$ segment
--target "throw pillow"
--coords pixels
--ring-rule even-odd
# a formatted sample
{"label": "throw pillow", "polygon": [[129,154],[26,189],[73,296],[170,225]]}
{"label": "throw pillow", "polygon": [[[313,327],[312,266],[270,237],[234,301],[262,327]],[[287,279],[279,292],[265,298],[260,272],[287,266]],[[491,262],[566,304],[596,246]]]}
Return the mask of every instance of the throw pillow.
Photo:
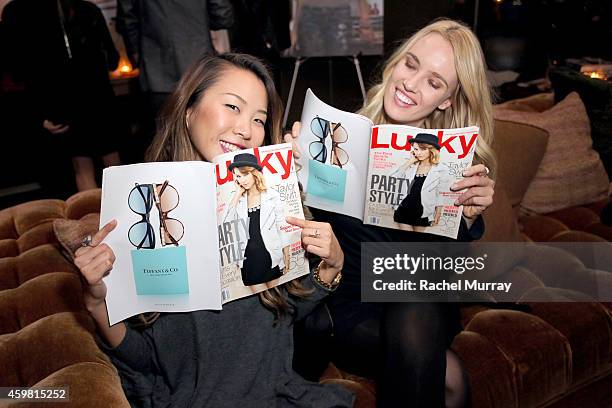
{"label": "throw pillow", "polygon": [[550,71],[549,75],[555,94],[555,100],[559,101],[566,97],[570,92],[575,91],[578,93],[585,105],[591,124],[591,132],[593,143],[593,148],[598,152],[607,171],[609,176],[612,176],[612,82],[598,79],[592,79],[571,69],[565,68],[557,68]]}
{"label": "throw pillow", "polygon": [[[544,214],[565,208],[591,203],[607,197],[610,182],[598,154],[592,148],[589,120],[584,106],[577,93],[572,92],[563,100],[549,109],[542,112],[533,112],[517,111],[505,104],[494,107],[494,118],[528,124],[548,130],[549,138],[545,154],[535,176],[529,186],[521,203],[521,209],[526,213]],[[521,166],[522,157],[516,157],[516,165]],[[526,144],[525,149],[530,149]]]}

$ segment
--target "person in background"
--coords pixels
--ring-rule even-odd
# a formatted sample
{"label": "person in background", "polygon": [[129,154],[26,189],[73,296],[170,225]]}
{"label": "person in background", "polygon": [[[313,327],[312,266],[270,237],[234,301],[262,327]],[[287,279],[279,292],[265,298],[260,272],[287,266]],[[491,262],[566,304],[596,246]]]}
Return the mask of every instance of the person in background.
{"label": "person in background", "polygon": [[101,157],[105,166],[120,165],[114,96],[108,74],[118,66],[119,58],[103,15],[97,6],[87,1],[79,0],[14,0],[6,5],[3,11],[2,20],[11,39],[10,60],[15,77],[23,81],[32,98],[41,126],[49,132],[71,156],[76,179],[76,186],[79,191],[97,188],[94,163],[94,158]]}
{"label": "person in background", "polygon": [[140,70],[140,85],[145,97],[147,114],[144,132],[146,137],[145,144],[149,144],[155,128],[155,120],[163,104],[174,89],[181,76],[194,61],[202,54],[215,54],[210,31],[230,28],[234,21],[234,15],[230,0],[188,0],[178,1],[156,0],[117,0],[117,30],[123,37],[130,62]]}
{"label": "person in background", "polygon": [[256,56],[264,60],[272,71],[277,89],[280,90],[280,80],[282,60],[280,55],[291,46],[290,33],[289,29],[291,17],[291,0],[231,0],[234,10],[236,22],[230,30],[230,39],[231,47],[234,52],[241,52]]}

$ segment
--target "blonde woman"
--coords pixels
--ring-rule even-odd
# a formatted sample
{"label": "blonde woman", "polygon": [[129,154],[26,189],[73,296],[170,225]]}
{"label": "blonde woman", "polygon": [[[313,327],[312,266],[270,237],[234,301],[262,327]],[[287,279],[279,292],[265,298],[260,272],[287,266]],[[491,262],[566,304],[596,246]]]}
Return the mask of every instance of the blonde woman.
{"label": "blonde woman", "polygon": [[[312,210],[315,219],[331,223],[346,255],[343,272],[344,282],[328,302],[333,320],[338,365],[378,378],[377,404],[382,407],[456,407],[464,405],[467,397],[467,385],[458,357],[448,350],[453,339],[460,329],[458,308],[455,304],[425,303],[376,304],[360,303],[361,242],[441,241],[445,238],[427,234],[365,226],[359,220],[345,216]],[[480,132],[473,165],[464,171],[464,178],[450,187],[462,193],[454,204],[464,206],[458,240],[467,241],[480,238],[485,228],[480,215],[493,201],[493,181],[496,165],[492,149],[493,127],[491,93],[486,79],[484,57],[477,38],[469,28],[453,20],[438,20],[421,29],[402,43],[384,65],[380,82],[369,90],[366,103],[359,112],[378,124],[393,123],[431,129],[479,126]],[[285,140],[290,141],[300,133],[297,122]]]}
{"label": "blonde woman", "polygon": [[225,219],[248,219],[249,230],[248,243],[242,247],[240,266],[243,284],[247,286],[270,282],[278,278],[288,271],[289,266],[290,246],[287,235],[281,232],[281,226],[284,221],[284,210],[278,193],[272,189],[266,189],[264,176],[261,172],[262,168],[253,154],[247,153],[236,154],[228,169],[233,172],[237,188],[230,202]]}

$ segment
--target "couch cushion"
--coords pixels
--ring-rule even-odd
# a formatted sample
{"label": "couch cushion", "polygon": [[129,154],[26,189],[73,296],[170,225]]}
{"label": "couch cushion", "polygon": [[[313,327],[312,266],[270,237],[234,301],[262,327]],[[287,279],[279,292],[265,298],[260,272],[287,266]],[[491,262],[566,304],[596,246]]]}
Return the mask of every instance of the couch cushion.
{"label": "couch cushion", "polygon": [[56,246],[46,244],[31,249],[15,257],[0,258],[0,290],[15,288],[28,280],[47,273],[54,272],[71,272],[78,274],[76,267],[61,254]]}
{"label": "couch cushion", "polygon": [[109,359],[98,347],[94,339],[94,324],[88,312],[74,313],[67,312],[54,314],[40,319],[17,332],[0,336],[0,368],[0,383],[4,386],[32,386],[58,370],[70,365],[85,362],[96,362],[110,365]]}
{"label": "couch cushion", "polygon": [[[509,201],[512,207],[517,207],[522,201],[531,181],[535,175],[545,153],[549,137],[546,130],[520,122],[504,120],[495,120],[495,137],[492,145],[497,157],[498,165],[496,184],[503,184],[507,193]],[[520,158],[520,166],[517,166],[517,158]],[[524,148],[529,145],[529,149]]]}
{"label": "couch cushion", "polygon": [[[612,358],[612,317],[600,303],[575,302],[571,303],[552,302],[529,302],[531,313],[541,318],[561,332],[569,341],[572,352],[572,383],[579,383],[593,377],[610,368],[610,362]],[[580,319],[568,319],[568,316],[580,316]]]}
{"label": "couch cushion", "polygon": [[455,337],[451,347],[461,359],[464,366],[469,375],[470,388],[471,394],[470,398],[472,407],[518,407],[519,398],[516,379],[518,368],[513,360],[499,347],[484,335],[469,331],[463,331]]}
{"label": "couch cushion", "polygon": [[101,197],[101,189],[93,189],[77,193],[66,200],[66,218],[71,219],[80,219],[86,215],[92,213],[100,213]]}
{"label": "couch cushion", "polygon": [[83,300],[81,295],[82,291],[80,278],[76,274],[67,272],[57,272],[41,275],[28,281],[16,288],[0,291],[0,309],[2,313],[0,317],[0,335],[17,331],[43,317],[60,312],[78,312],[84,310]]}
{"label": "couch cushion", "polygon": [[47,244],[55,244],[57,241],[53,229],[53,221],[48,220],[26,231],[16,240],[19,250],[19,254],[35,247]]}
{"label": "couch cushion", "polygon": [[[131,408],[121,387],[120,379],[114,366],[109,363],[91,362],[80,362],[59,369],[34,385],[36,387],[64,387],[68,385],[71,405],[59,403],[57,407],[67,406],[89,408]],[[32,405],[36,407],[49,407],[49,403]]]}
{"label": "couch cushion", "polygon": [[[528,188],[521,203],[521,208],[530,213],[543,214],[569,207],[591,203],[607,197],[609,186],[608,176],[598,155],[592,148],[589,120],[584,106],[577,93],[571,93],[562,101],[548,110],[541,112],[529,112],[512,110],[512,104],[516,105],[519,101],[496,106],[494,110],[495,118],[529,124],[548,130],[549,138],[546,152],[535,176]],[[520,158],[521,167],[524,161],[519,153],[515,158]],[[537,95],[529,98],[543,98]],[[526,150],[525,146],[531,146],[526,144],[521,147]],[[553,95],[546,96],[552,100]]]}
{"label": "couch cushion", "polygon": [[[571,384],[571,349],[567,338],[559,331],[538,317],[522,312],[506,310],[488,310],[475,315],[466,327],[467,331],[478,333],[486,338],[496,346],[511,363],[513,369],[510,377],[517,394],[517,400],[512,404],[505,403],[498,406],[511,406],[528,407],[537,406],[565,392]],[[470,357],[475,359],[474,363],[487,364],[486,360],[487,356],[476,353]],[[489,372],[495,371],[494,367],[489,366]],[[529,346],[525,346],[525,341],[529,341]],[[501,365],[502,369],[506,371],[505,366]]]}
{"label": "couch cushion", "polygon": [[51,221],[55,219],[64,217],[65,207],[65,202],[60,200],[38,200],[25,203],[11,208],[14,216],[15,229],[19,237],[20,236],[31,229],[41,224]]}
{"label": "couch cushion", "polygon": [[491,206],[487,208],[483,215],[486,228],[483,236],[480,241],[483,242],[519,242],[523,240],[521,236],[518,224],[511,205],[506,193],[505,187],[502,181],[498,179],[495,185],[495,190],[493,202]]}

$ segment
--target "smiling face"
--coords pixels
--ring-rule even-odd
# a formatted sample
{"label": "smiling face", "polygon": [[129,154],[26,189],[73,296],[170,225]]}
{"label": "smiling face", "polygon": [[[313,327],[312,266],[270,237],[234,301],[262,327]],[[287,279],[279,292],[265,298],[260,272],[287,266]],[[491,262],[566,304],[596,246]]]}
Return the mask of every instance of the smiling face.
{"label": "smiling face", "polygon": [[249,71],[234,67],[227,67],[216,82],[209,88],[205,92],[196,106],[188,110],[186,118],[191,139],[199,154],[207,161],[211,161],[216,156],[222,153],[261,146],[264,140],[268,101],[266,90],[264,84],[256,75]]}
{"label": "smiling face", "polygon": [[234,174],[234,179],[237,183],[237,184],[243,188],[248,191],[252,188],[255,183],[255,178],[252,172],[246,171],[242,171],[238,168],[234,168],[233,172]]}
{"label": "smiling face", "polygon": [[437,33],[431,33],[418,40],[407,52],[404,58],[397,63],[393,69],[385,90],[383,102],[386,115],[393,123],[405,124],[418,127],[422,127],[424,120],[436,109],[448,109],[451,105],[451,97],[457,88],[458,82],[457,74],[455,69],[453,48],[450,43]]}

